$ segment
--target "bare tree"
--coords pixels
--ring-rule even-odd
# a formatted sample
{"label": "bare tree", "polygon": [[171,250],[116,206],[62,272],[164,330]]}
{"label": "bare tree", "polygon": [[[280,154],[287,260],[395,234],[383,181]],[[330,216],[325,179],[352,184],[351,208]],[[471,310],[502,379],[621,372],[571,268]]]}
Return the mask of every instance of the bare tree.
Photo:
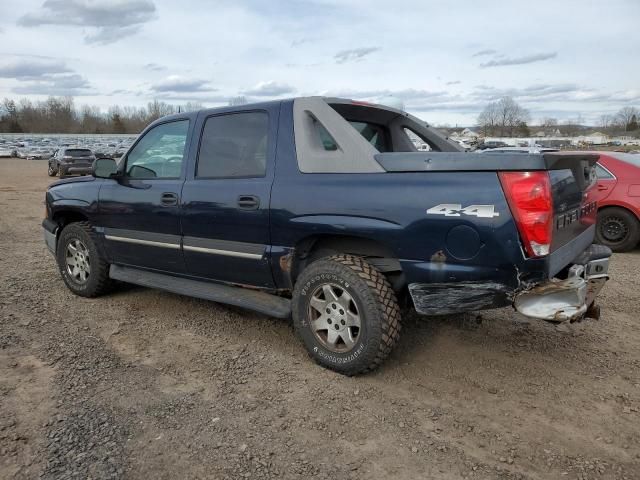
{"label": "bare tree", "polygon": [[110,107],[107,112],[101,111],[99,107],[86,105],[76,108],[72,97],[50,97],[46,100],[34,102],[24,98],[17,101],[8,98],[4,99],[0,105],[0,132],[19,133],[25,132],[30,133],[138,133],[153,120],[178,111],[191,111],[201,109],[202,105],[191,101],[185,105],[177,106],[155,100],[149,103],[147,107],[117,106]]}
{"label": "bare tree", "polygon": [[558,119],[551,117],[547,117],[543,118],[541,123],[541,127],[550,128],[552,128],[557,127],[558,123]]}
{"label": "bare tree", "polygon": [[481,113],[478,118],[478,124],[482,130],[484,136],[490,135],[509,136],[513,136],[517,130],[522,131],[529,120],[529,112],[518,104],[512,97],[504,97],[496,102],[489,103]]}
{"label": "bare tree", "polygon": [[170,115],[176,112],[176,108],[172,105],[154,99],[153,102],[149,102],[147,107],[148,115],[147,121],[150,122],[167,115]]}
{"label": "bare tree", "polygon": [[637,108],[633,107],[624,107],[619,110],[615,116],[615,122],[621,129],[628,130],[634,118],[640,117],[640,112]]}
{"label": "bare tree", "polygon": [[480,114],[478,118],[477,122],[481,130],[482,135],[486,137],[494,133],[498,125],[499,120],[498,115],[498,107],[497,102],[490,102],[484,109]]}
{"label": "bare tree", "polygon": [[606,130],[610,128],[613,124],[614,120],[613,116],[608,114],[603,114],[598,117],[598,120],[597,125],[602,129]]}

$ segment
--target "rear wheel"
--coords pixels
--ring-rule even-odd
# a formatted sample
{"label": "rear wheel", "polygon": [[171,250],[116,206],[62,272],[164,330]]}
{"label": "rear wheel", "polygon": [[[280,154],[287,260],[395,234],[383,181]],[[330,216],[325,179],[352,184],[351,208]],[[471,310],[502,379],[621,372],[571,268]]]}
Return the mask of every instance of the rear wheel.
{"label": "rear wheel", "polygon": [[112,285],[108,274],[109,265],[101,256],[97,248],[93,232],[88,222],[78,222],[67,225],[63,230],[58,241],[56,256],[58,265],[62,278],[69,289],[75,294],[86,297],[96,297],[108,291]]}
{"label": "rear wheel", "polygon": [[400,325],[400,312],[395,294],[387,280],[380,272],[361,258],[348,255],[336,255],[315,262],[305,269],[298,278],[293,293],[293,318],[296,331],[302,339],[309,354],[317,363],[343,374],[353,375],[376,369],[388,355],[399,337]]}
{"label": "rear wheel", "polygon": [[629,211],[623,208],[615,207],[602,208],[598,213],[596,235],[596,239],[598,243],[608,246],[615,252],[625,252],[631,250],[637,246],[640,239],[640,225],[637,218]]}

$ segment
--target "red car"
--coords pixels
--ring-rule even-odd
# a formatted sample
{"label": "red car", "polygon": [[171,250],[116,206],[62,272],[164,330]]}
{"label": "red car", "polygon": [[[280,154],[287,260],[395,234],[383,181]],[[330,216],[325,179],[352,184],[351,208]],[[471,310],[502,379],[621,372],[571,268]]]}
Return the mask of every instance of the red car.
{"label": "red car", "polygon": [[640,240],[640,154],[632,154],[612,152],[599,152],[600,159],[596,168],[598,180],[596,190],[594,194],[598,204],[598,211],[596,237],[597,242],[610,247],[614,252],[622,252],[634,249]]}

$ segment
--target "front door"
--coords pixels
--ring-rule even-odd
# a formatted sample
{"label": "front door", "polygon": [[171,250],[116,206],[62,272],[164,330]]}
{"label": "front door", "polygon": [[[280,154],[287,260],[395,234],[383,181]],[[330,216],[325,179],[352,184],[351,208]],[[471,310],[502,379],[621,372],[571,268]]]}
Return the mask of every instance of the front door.
{"label": "front door", "polygon": [[181,247],[180,214],[180,199],[186,163],[186,144],[190,123],[187,118],[156,125],[145,133],[124,158],[124,177],[117,180],[106,180],[100,191],[99,200],[100,226],[103,230],[107,250],[113,262],[176,273],[185,273],[185,267]]}
{"label": "front door", "polygon": [[269,260],[269,208],[275,152],[275,142],[279,109],[275,106],[264,110],[249,110],[225,114],[201,112],[195,130],[200,133],[197,162],[190,170],[183,188],[182,209],[183,250],[188,273],[192,275],[229,283],[246,284],[267,288],[274,287]]}

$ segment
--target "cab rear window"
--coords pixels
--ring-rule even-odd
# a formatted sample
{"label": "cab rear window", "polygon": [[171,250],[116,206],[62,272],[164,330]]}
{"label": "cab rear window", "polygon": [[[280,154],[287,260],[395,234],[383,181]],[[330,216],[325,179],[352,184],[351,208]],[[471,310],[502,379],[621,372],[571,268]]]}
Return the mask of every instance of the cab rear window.
{"label": "cab rear window", "polygon": [[375,148],[382,153],[391,151],[389,137],[386,127],[372,123],[360,121],[348,121],[350,125],[354,128]]}

